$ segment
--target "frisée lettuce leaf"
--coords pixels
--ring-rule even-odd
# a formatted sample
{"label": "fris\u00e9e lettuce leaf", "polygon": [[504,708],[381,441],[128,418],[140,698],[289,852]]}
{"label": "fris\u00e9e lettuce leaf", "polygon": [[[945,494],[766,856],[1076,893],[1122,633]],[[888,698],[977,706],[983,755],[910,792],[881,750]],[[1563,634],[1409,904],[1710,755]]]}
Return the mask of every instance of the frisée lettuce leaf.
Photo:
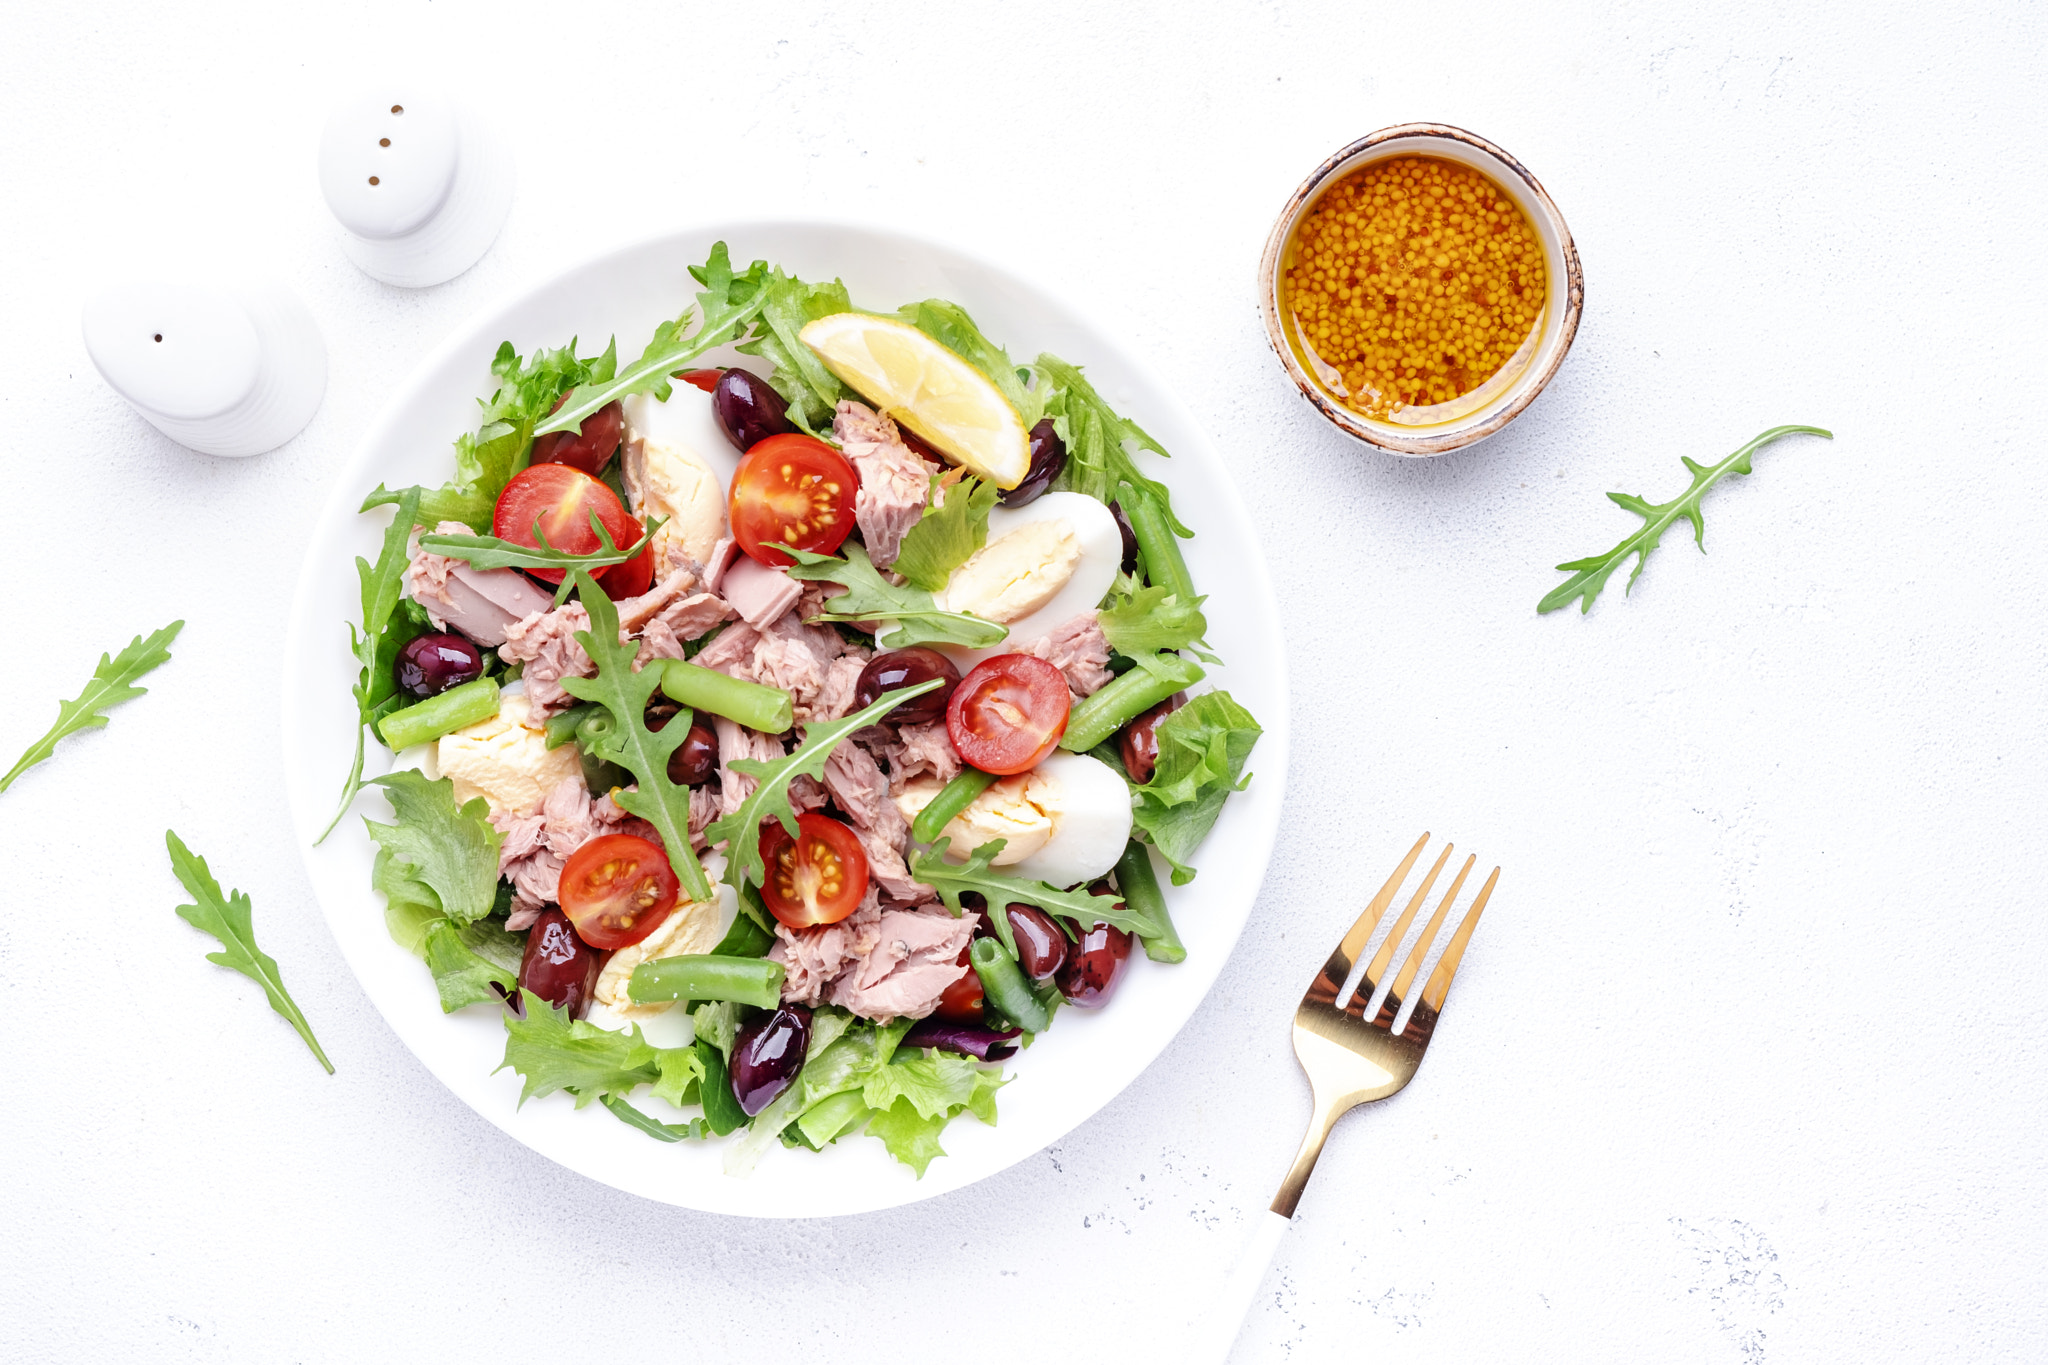
{"label": "fris\u00e9e lettuce leaf", "polygon": [[1224,690],[1200,694],[1162,720],[1155,729],[1159,753],[1151,780],[1135,789],[1134,824],[1172,865],[1172,883],[1183,886],[1197,875],[1189,860],[1216,820],[1227,798],[1250,780],[1239,776],[1262,730],[1253,716]]}
{"label": "fris\u00e9e lettuce leaf", "polygon": [[829,428],[837,403],[849,395],[849,390],[798,337],[803,327],[819,318],[854,310],[848,292],[840,280],[815,285],[795,278],[777,268],[769,272],[764,289],[764,301],[751,336],[736,347],[739,352],[768,360],[772,367],[767,379],[789,405],[787,415],[793,422],[814,435]]}
{"label": "fris\u00e9e lettuce leaf", "polygon": [[654,1093],[664,1098],[681,1093],[703,1074],[694,1048],[658,1049],[649,1044],[637,1026],[620,1033],[576,1019],[531,992],[521,990],[525,1017],[506,1016],[507,1042],[501,1070],[511,1068],[524,1079],[520,1103],[565,1089],[573,1094],[578,1109],[606,1094],[622,1096],[642,1084],[656,1087]]}
{"label": "fris\u00e9e lettuce leaf", "polygon": [[894,622],[894,629],[877,633],[878,643],[886,632],[885,648],[900,648],[913,644],[948,642],[979,649],[997,644],[1008,635],[1008,627],[967,613],[952,612],[938,608],[930,592],[912,585],[896,586],[881,577],[862,546],[850,540],[843,545],[844,559],[775,545],[799,560],[784,571],[793,579],[836,583],[844,590],[824,602],[831,610],[811,620],[829,622]]}
{"label": "fris\u00e9e lettuce leaf", "polygon": [[1001,491],[993,483],[967,476],[958,467],[932,479],[932,504],[904,536],[892,569],[914,587],[934,594],[945,587],[953,571],[986,545],[989,515]]}
{"label": "fris\u00e9e lettuce leaf", "polygon": [[1067,451],[1067,462],[1053,488],[1085,493],[1107,504],[1115,500],[1119,483],[1127,483],[1156,501],[1173,533],[1186,539],[1193,533],[1172,513],[1168,488],[1140,473],[1128,446],[1166,456],[1164,448],[1141,427],[1116,413],[1084,377],[1080,368],[1049,354],[1041,354],[1035,363],[1045,414],[1051,416]]}
{"label": "fris\u00e9e lettuce leaf", "polygon": [[502,837],[488,819],[488,805],[480,796],[457,808],[451,779],[430,780],[415,769],[402,769],[370,782],[385,789],[395,812],[395,824],[386,825],[365,819],[367,831],[390,861],[383,866],[387,894],[421,906],[432,905],[442,916],[464,925],[490,916],[497,902],[499,853]]}

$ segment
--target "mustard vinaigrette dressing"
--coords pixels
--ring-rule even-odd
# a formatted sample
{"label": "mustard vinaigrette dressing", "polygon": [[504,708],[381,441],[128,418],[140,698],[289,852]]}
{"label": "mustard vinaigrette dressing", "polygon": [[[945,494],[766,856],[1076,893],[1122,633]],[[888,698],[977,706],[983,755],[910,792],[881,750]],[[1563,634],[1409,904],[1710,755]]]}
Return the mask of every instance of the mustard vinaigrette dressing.
{"label": "mustard vinaigrette dressing", "polygon": [[1543,243],[1521,208],[1498,184],[1474,169],[1437,158],[1405,156],[1369,164],[1333,183],[1293,229],[1281,263],[1280,306],[1289,343],[1305,366],[1346,406],[1371,419],[1411,426],[1453,420],[1489,402],[1524,371],[1541,333],[1548,293]]}

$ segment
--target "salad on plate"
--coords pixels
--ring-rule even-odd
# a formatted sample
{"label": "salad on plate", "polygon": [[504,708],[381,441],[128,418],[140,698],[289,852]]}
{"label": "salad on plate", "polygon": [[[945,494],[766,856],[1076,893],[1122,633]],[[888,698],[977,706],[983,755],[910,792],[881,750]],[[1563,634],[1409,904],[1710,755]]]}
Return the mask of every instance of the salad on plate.
{"label": "salad on plate", "polygon": [[[634,359],[500,346],[478,430],[460,437],[446,485],[371,491],[362,509],[396,508],[375,563],[358,558],[363,620],[352,628],[359,738],[336,823],[366,784],[383,788],[392,816],[366,820],[391,935],[425,961],[444,1009],[498,1008],[523,1101],[561,1091],[665,1142],[733,1135],[724,1166],[742,1175],[773,1145],[814,1150],[865,1133],[921,1175],[960,1114],[993,1124],[1005,1065],[1064,1009],[1105,1009],[1139,956],[1168,967],[1184,958],[1163,886],[1193,879],[1195,852],[1245,772],[1260,726],[1226,691],[1204,687],[1207,621],[1178,542],[1188,536],[1157,473],[1165,451],[1057,356],[1018,363],[945,299],[866,312],[839,281],[807,283],[761,261],[736,272],[722,242],[691,272],[701,291]],[[395,754],[389,774],[364,780],[366,735]]]}

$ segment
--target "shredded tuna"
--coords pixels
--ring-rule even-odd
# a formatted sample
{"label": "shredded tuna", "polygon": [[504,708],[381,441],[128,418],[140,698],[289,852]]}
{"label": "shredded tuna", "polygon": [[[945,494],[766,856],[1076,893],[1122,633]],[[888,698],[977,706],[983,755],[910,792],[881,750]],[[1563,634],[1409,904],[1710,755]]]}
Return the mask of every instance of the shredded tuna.
{"label": "shredded tuna", "polygon": [[830,925],[796,931],[778,923],[776,927],[777,942],[769,949],[768,958],[783,964],[786,970],[782,991],[784,1000],[816,1005],[830,982],[875,949],[880,942],[879,925],[882,918],[878,891],[871,884],[860,906],[847,918]]}
{"label": "shredded tuna", "polygon": [[853,704],[858,682],[868,660],[868,651],[850,647],[848,652],[831,661],[827,668],[823,684],[809,709],[812,721],[826,721],[841,719],[855,709]]}
{"label": "shredded tuna", "polygon": [[885,739],[870,746],[875,755],[888,764],[891,793],[899,793],[909,781],[929,773],[942,783],[949,782],[960,773],[961,761],[952,744],[943,719],[923,725],[908,725],[897,728],[894,739]]}
{"label": "shredded tuna", "polygon": [[596,671],[595,664],[574,637],[577,632],[589,630],[590,622],[586,608],[579,601],[527,617],[506,627],[506,642],[498,648],[502,660],[525,664],[522,676],[535,718],[544,718],[567,709],[576,702],[559,683],[563,677],[592,677]]}
{"label": "shredded tuna", "polygon": [[915,902],[931,899],[932,890],[911,878],[903,853],[910,840],[909,825],[890,797],[889,782],[867,750],[852,742],[842,742],[827,759],[823,781],[833,800],[847,816],[867,857],[871,877],[894,901]]}
{"label": "shredded tuna", "polygon": [[703,831],[724,812],[720,793],[707,784],[690,789],[689,830],[694,846],[703,847]]}
{"label": "shredded tuna", "polygon": [[787,790],[794,810],[799,814],[815,811],[823,807],[828,802],[828,795],[825,789],[816,779],[804,774],[799,774],[792,779]]}
{"label": "shredded tuna", "polygon": [[1017,647],[1016,652],[1034,656],[1051,663],[1064,674],[1073,693],[1085,698],[1104,686],[1115,676],[1107,667],[1112,650],[1100,627],[1098,611],[1090,609],[1064,621],[1043,637]]}
{"label": "shredded tuna", "polygon": [[734,759],[774,760],[784,756],[783,744],[778,738],[753,731],[725,717],[713,717],[719,748],[719,774],[721,786],[721,815],[731,814],[751,795],[757,784],[755,779],[732,769],[730,765]]}
{"label": "shredded tuna", "polygon": [[843,638],[829,627],[805,626],[793,613],[786,613],[764,631],[740,621],[731,623],[695,657],[693,662],[753,682],[789,691],[799,718],[811,718],[811,706],[825,685],[827,666],[847,650]]}
{"label": "shredded tuna", "polygon": [[833,433],[861,479],[855,506],[855,519],[871,561],[880,569],[893,565],[903,536],[920,518],[926,505],[931,480],[937,470],[903,443],[893,420],[849,399],[837,405]]}
{"label": "shredded tuna", "polygon": [[875,931],[876,945],[832,983],[827,994],[830,1002],[863,1017],[880,1020],[924,1017],[934,1010],[945,990],[962,975],[958,958],[973,936],[975,917],[956,917],[939,908],[924,910],[891,910],[882,914]]}
{"label": "shredded tuna", "polygon": [[503,836],[500,852],[500,876],[513,883],[514,895],[507,928],[515,931],[532,926],[544,905],[558,899],[560,873],[568,857],[592,838],[611,832],[634,833],[659,843],[659,837],[653,827],[621,810],[608,794],[593,801],[581,777],[565,778],[548,795],[537,812],[523,816],[494,812],[489,818]]}

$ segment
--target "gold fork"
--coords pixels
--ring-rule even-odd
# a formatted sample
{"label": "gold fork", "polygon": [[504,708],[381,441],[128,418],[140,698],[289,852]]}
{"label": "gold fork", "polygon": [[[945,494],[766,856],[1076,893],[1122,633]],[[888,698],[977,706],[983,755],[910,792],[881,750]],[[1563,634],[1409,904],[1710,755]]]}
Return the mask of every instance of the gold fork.
{"label": "gold fork", "polygon": [[1446,845],[1378,949],[1348,1003],[1340,994],[1356,963],[1431,837],[1421,836],[1331,954],[1298,1006],[1293,1027],[1294,1048],[1313,1089],[1313,1115],[1297,1156],[1224,1294],[1207,1315],[1208,1326],[1199,1342],[1219,1362],[1227,1358],[1335,1121],[1356,1105],[1393,1096],[1412,1080],[1432,1037],[1462,955],[1500,875],[1496,866],[1459,922],[1400,1032],[1393,1029],[1418,973],[1476,861],[1469,854],[1395,976],[1378,1010],[1368,1019],[1365,1012],[1389,970],[1401,942],[1449,860],[1454,846]]}

